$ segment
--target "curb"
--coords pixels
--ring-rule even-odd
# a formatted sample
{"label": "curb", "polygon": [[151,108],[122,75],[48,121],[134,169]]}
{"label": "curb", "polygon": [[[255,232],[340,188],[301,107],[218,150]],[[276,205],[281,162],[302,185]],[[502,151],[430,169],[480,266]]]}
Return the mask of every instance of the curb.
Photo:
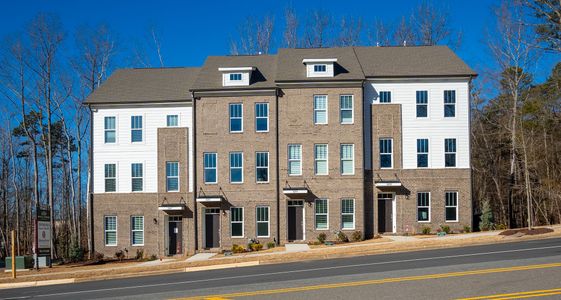
{"label": "curb", "polygon": [[260,264],[260,261],[256,260],[258,261],[252,261],[237,263],[223,264],[217,265],[213,265],[197,267],[189,267],[185,268],[185,272],[192,272],[210,270],[214,270],[232,268],[241,267],[256,266]]}
{"label": "curb", "polygon": [[69,278],[71,279],[61,279],[55,280],[37,281],[23,282],[13,283],[8,283],[0,284],[0,289],[5,289],[20,288],[27,287],[44,286],[62,284],[74,283],[76,279],[72,278]]}

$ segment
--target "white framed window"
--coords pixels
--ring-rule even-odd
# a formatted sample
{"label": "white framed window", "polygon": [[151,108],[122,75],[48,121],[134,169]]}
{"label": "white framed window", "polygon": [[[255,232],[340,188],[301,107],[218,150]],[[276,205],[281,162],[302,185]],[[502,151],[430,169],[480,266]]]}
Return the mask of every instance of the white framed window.
{"label": "white framed window", "polygon": [[112,143],[116,143],[116,117],[112,116],[106,116],[108,117],[104,117],[104,142],[107,144]]}
{"label": "white framed window", "polygon": [[179,116],[177,115],[167,115],[166,118],[166,123],[167,127],[178,127],[179,125]]}
{"label": "white framed window", "polygon": [[340,98],[340,120],[341,124],[353,124],[354,122],[354,99],[353,95],[341,95]]}
{"label": "white framed window", "polygon": [[269,181],[269,152],[256,152],[256,182],[259,183],[268,183]]}
{"label": "white framed window", "polygon": [[302,175],[302,145],[300,144],[289,144],[288,147],[288,175],[291,176]]}
{"label": "white framed window", "polygon": [[178,192],[179,190],[179,162],[166,162],[166,188],[167,192]]}
{"label": "white framed window", "polygon": [[327,124],[328,122],[328,99],[327,95],[314,95],[314,124]]}
{"label": "white framed window", "polygon": [[132,246],[143,246],[144,244],[144,216],[132,216],[131,219],[131,242]]}
{"label": "white framed window", "polygon": [[268,132],[269,130],[269,103],[256,103],[255,106],[255,114],[256,122],[255,124],[256,128],[256,132]]}
{"label": "white framed window", "polygon": [[234,133],[238,133],[243,132],[243,104],[239,103],[230,103],[229,106],[230,128],[230,132]]}
{"label": "white framed window", "polygon": [[328,175],[328,144],[315,144],[314,147],[315,172],[315,175]]}
{"label": "white framed window", "polygon": [[445,220],[448,222],[457,222],[458,220],[458,192],[456,191],[446,191],[445,194]]}
{"label": "white framed window", "polygon": [[270,232],[270,225],[269,218],[270,220],[269,207],[267,206],[257,206],[256,209],[256,233],[257,237],[269,237],[270,235],[269,230]]}
{"label": "white framed window", "polygon": [[132,192],[139,192],[143,191],[143,164],[141,163],[135,163],[131,164],[131,182]]}
{"label": "white framed window", "polygon": [[393,168],[393,139],[389,138],[383,138],[379,140],[380,165],[380,169],[388,169]]}
{"label": "white framed window", "polygon": [[242,79],[242,74],[240,73],[230,73],[229,76],[230,81],[241,81]]}
{"label": "white framed window", "polygon": [[138,142],[142,142],[143,140],[143,117],[141,116],[131,116],[131,142],[135,143]]}
{"label": "white framed window", "polygon": [[456,94],[456,90],[445,90],[444,93],[444,117],[455,117]]}
{"label": "white framed window", "polygon": [[444,141],[445,147],[444,152],[445,150],[445,167],[456,167],[456,139],[454,138],[446,138]]}
{"label": "white framed window", "polygon": [[230,160],[230,183],[243,183],[243,153],[241,152],[230,152],[229,158]]}
{"label": "white framed window", "polygon": [[341,202],[341,227],[342,229],[353,230],[355,229],[355,200],[353,199],[342,199]]}
{"label": "white framed window", "polygon": [[244,211],[243,207],[233,207],[230,209],[231,229],[231,237],[236,238],[243,238],[244,236]]}
{"label": "white framed window", "polygon": [[211,152],[213,153],[204,153],[204,160],[203,164],[204,174],[204,180],[205,184],[216,184],[217,182],[217,153]]}
{"label": "white framed window", "polygon": [[116,246],[117,244],[117,216],[105,216],[104,219],[104,231],[105,245],[108,246]]}
{"label": "white framed window", "polygon": [[105,192],[116,192],[116,164],[106,164],[104,165],[105,185]]}
{"label": "white framed window", "polygon": [[382,103],[391,103],[391,92],[389,91],[380,91],[379,94],[379,102]]}
{"label": "white framed window", "polygon": [[429,140],[427,139],[417,139],[417,167],[420,168],[427,168],[429,165]]}
{"label": "white framed window", "polygon": [[328,206],[328,200],[326,199],[315,199],[315,229],[318,230],[327,230],[329,229]]}
{"label": "white framed window", "polygon": [[327,71],[327,67],[326,64],[315,64],[314,67],[314,72],[319,73],[323,73]]}
{"label": "white framed window", "polygon": [[428,91],[424,90],[422,91],[416,91],[416,117],[419,118],[424,118],[428,117]]}
{"label": "white framed window", "polygon": [[431,213],[430,204],[430,193],[428,192],[418,192],[417,195],[417,218],[418,222],[430,222]]}
{"label": "white framed window", "polygon": [[341,162],[341,174],[344,175],[354,175],[354,144],[341,144],[340,154]]}

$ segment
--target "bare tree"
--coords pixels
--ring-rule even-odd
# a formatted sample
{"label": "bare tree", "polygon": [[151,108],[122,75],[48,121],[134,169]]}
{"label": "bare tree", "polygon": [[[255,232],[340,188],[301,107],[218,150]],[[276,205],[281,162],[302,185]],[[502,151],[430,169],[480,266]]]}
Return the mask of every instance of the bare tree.
{"label": "bare tree", "polygon": [[343,17],[340,22],[340,30],[338,39],[336,41],[336,45],[343,47],[352,46],[356,46],[360,44],[361,36],[362,31],[363,27],[362,19],[360,17],[356,19],[352,17]]}
{"label": "bare tree", "polygon": [[249,55],[268,54],[272,48],[274,24],[274,17],[267,15],[261,20],[254,17],[247,17],[244,22],[239,26],[238,30],[239,38],[231,41],[230,49],[231,55]]}
{"label": "bare tree", "polygon": [[543,22],[534,25],[536,33],[539,35],[539,40],[544,43],[546,49],[561,52],[561,1],[557,0],[524,0],[525,4],[531,9],[534,16]]}
{"label": "bare tree", "polygon": [[415,41],[415,34],[412,26],[410,22],[408,22],[406,18],[403,16],[395,28],[393,32],[393,37],[395,45],[401,46],[414,45]]}
{"label": "bare tree", "polygon": [[368,34],[369,43],[372,45],[381,46],[388,46],[392,44],[390,40],[391,34],[389,26],[382,21],[378,19],[373,22],[372,28],[369,29]]}
{"label": "bare tree", "polygon": [[327,12],[319,10],[313,10],[307,18],[306,28],[304,36],[303,44],[302,46],[306,48],[321,48],[329,46],[328,41],[330,26],[331,28],[332,18]]}
{"label": "bare tree", "polygon": [[449,21],[449,13],[445,10],[434,6],[428,2],[423,2],[416,7],[416,8],[413,12],[412,17],[417,41],[415,42],[419,45],[435,45],[441,42],[446,41],[452,36],[452,30]]}
{"label": "bare tree", "polygon": [[294,9],[289,7],[285,9],[284,18],[285,16],[285,28],[283,34],[283,47],[288,48],[294,48],[298,47],[298,19],[294,10]]}

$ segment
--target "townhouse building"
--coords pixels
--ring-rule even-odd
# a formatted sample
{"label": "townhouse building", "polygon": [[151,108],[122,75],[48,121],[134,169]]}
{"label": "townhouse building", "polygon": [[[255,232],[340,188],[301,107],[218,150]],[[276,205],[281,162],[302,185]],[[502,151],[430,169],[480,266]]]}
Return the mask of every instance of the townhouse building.
{"label": "townhouse building", "polygon": [[457,231],[472,224],[469,117],[469,84],[475,73],[447,47],[353,47],[310,49],[280,49],[276,55],[209,56],[201,68],[126,69],[117,71],[86,101],[92,112],[92,224],[96,251],[110,256],[124,248],[130,255],[139,249],[147,254],[172,255],[228,249],[234,244],[245,245],[250,241],[283,243],[315,241],[321,233],[334,240],[340,231],[349,236],[357,231],[366,239],[378,233],[404,234],[420,232],[425,226],[435,230],[444,224]]}

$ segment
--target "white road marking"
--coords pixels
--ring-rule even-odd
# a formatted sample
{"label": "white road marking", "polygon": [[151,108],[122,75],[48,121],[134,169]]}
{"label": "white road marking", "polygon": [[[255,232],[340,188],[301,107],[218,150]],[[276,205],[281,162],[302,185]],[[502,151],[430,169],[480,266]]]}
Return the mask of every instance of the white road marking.
{"label": "white road marking", "polygon": [[[529,248],[508,250],[484,252],[465,254],[452,255],[433,257],[399,260],[358,264],[326,267],[298,270],[282,271],[257,274],[252,274],[240,276],[231,276],[206,279],[175,282],[171,282],[155,284],[132,286],[98,289],[84,290],[69,292],[46,294],[35,295],[31,297],[46,297],[70,295],[99,292],[122,290],[166,286],[187,284],[225,280],[241,278],[257,277],[274,275],[311,272],[326,270],[341,269],[357,267],[392,264],[398,263],[435,260],[454,258],[506,253],[521,252],[550,249],[561,248],[561,244],[560,245],[552,246]],[[12,298],[0,298],[1,300],[14,299]]]}

